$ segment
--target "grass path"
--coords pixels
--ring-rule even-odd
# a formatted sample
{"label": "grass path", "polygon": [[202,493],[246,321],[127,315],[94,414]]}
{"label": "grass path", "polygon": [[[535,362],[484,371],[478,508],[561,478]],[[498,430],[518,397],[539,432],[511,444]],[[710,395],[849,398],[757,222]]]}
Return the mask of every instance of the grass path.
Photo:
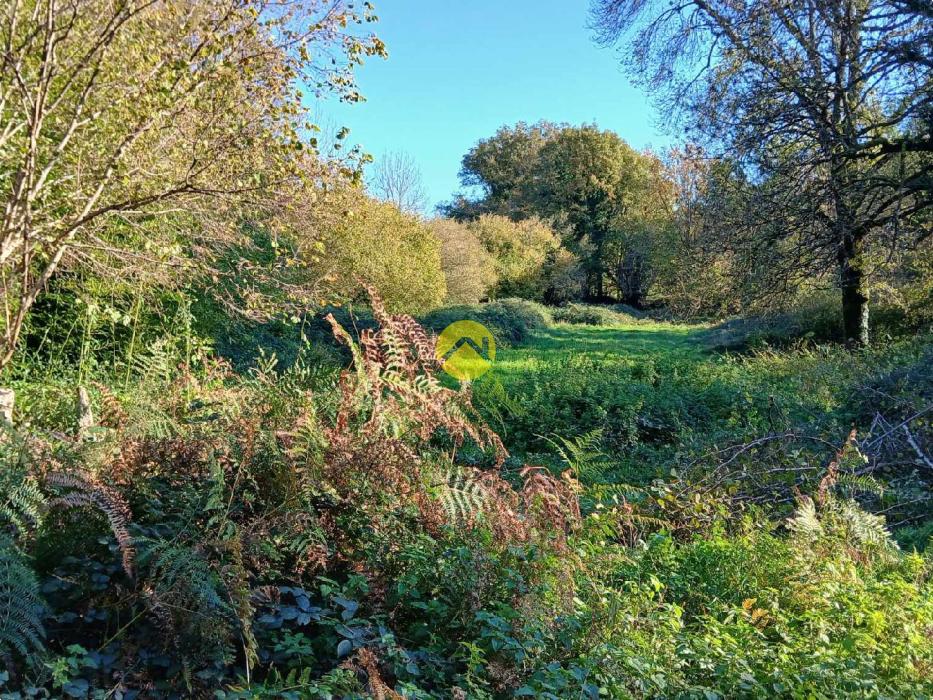
{"label": "grass path", "polygon": [[504,374],[519,372],[530,361],[548,362],[562,356],[584,353],[595,357],[608,355],[636,359],[640,357],[655,357],[662,355],[703,361],[703,336],[707,326],[648,322],[638,324],[614,326],[560,325],[547,329],[537,331],[529,342],[517,347],[503,349],[497,356],[496,372]]}
{"label": "grass path", "polygon": [[727,445],[744,443],[770,433],[799,429],[834,444],[843,440],[854,423],[866,430],[860,410],[859,387],[882,370],[915,362],[923,345],[914,341],[853,356],[840,348],[814,347],[783,351],[767,350],[747,355],[709,351],[711,336],[709,326],[646,322],[614,326],[559,325],[536,331],[524,344],[499,350],[493,370],[475,383],[476,403],[500,432],[511,452],[535,458],[549,451],[548,438],[579,439],[594,431],[600,432],[599,448],[608,455],[614,467],[600,478],[640,482],[663,476],[696,456]]}
{"label": "grass path", "polygon": [[601,431],[601,445],[626,479],[640,481],[664,474],[678,445],[687,438],[694,424],[726,423],[732,410],[730,400],[706,396],[718,357],[705,351],[704,340],[707,326],[646,322],[614,326],[560,325],[536,331],[524,344],[499,350],[493,370],[476,384],[477,398],[513,452],[529,455],[548,451],[548,438],[577,439],[593,431]]}

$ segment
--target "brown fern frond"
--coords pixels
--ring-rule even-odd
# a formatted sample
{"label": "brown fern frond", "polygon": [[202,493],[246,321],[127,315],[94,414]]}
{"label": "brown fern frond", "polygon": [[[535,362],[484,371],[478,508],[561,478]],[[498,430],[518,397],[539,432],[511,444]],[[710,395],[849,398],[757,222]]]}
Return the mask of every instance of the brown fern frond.
{"label": "brown fern frond", "polygon": [[495,471],[486,471],[480,476],[479,481],[486,493],[482,513],[492,532],[497,541],[504,542],[523,542],[528,540],[531,534],[528,521],[521,515],[521,499],[518,493]]}
{"label": "brown fern frond", "polygon": [[363,673],[366,677],[367,691],[374,700],[404,700],[404,696],[399,694],[384,681],[379,669],[379,660],[375,653],[367,648],[362,648],[350,659],[342,664],[343,668]]}
{"label": "brown fern frond", "polygon": [[858,450],[857,443],[857,432],[854,427],[850,432],[846,440],[843,444],[837,451],[834,457],[827,467],[826,472],[820,481],[815,496],[815,501],[820,506],[824,505],[830,492],[838,480],[840,467],[848,451],[852,449]]}
{"label": "brown fern frond", "polygon": [[49,471],[45,474],[44,480],[47,487],[66,490],[63,494],[51,501],[51,505],[60,505],[69,508],[91,506],[102,512],[107,519],[121,552],[123,568],[130,578],[134,578],[135,560],[136,553],[134,543],[128,529],[131,518],[130,508],[124,499],[116,490],[97,481],[92,475],[79,472]]}
{"label": "brown fern frond", "polygon": [[568,471],[559,479],[542,467],[527,465],[519,472],[524,483],[521,494],[526,511],[538,524],[566,535],[578,529],[582,521],[577,494],[579,487]]}
{"label": "brown fern frond", "polygon": [[249,575],[244,564],[243,549],[242,543],[239,537],[234,537],[224,543],[224,548],[230,555],[229,561],[220,568],[220,574],[240,627],[240,634],[247,671],[259,663],[259,644],[253,632],[253,622],[255,614],[249,582]]}
{"label": "brown fern frond", "polygon": [[[520,542],[552,530],[561,544],[581,523],[574,481],[568,474],[560,480],[539,467],[526,467],[521,473],[525,485],[519,493],[497,473],[509,455],[500,437],[481,417],[473,406],[469,385],[457,391],[444,386],[437,375],[440,365],[436,357],[435,342],[411,316],[389,314],[376,291],[366,286],[378,329],[361,331],[356,342],[331,314],[327,317],[337,339],[351,349],[355,372],[343,372],[339,384],[340,397],[335,422],[323,431],[326,441],[324,476],[348,502],[354,501],[361,484],[376,484],[380,493],[393,495],[394,501],[416,505],[425,528],[432,532],[445,523],[472,526],[481,516],[499,542]],[[494,456],[496,469],[462,476],[458,484],[442,486],[438,496],[428,492],[420,455],[438,433],[447,436],[457,449],[468,439]]]}
{"label": "brown fern frond", "polygon": [[95,382],[94,385],[97,389],[100,395],[101,406],[98,418],[98,423],[102,426],[118,430],[125,428],[128,421],[128,415],[118,398],[114,394],[107,386],[99,382]]}

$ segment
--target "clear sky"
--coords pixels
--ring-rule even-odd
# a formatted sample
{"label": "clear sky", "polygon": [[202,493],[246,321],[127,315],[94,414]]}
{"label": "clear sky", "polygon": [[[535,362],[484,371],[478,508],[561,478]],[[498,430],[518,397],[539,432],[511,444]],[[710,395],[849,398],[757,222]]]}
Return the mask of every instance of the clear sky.
{"label": "clear sky", "polygon": [[422,170],[431,206],[449,198],[459,187],[457,175],[463,154],[480,139],[492,135],[498,127],[519,121],[592,122],[618,133],[635,148],[666,146],[670,141],[659,126],[659,119],[642,91],[633,87],[621,70],[616,51],[596,47],[587,26],[586,0],[374,0],[380,20],[374,28],[387,45],[389,60],[369,60],[358,72],[358,81],[367,102],[347,106],[332,101],[315,110],[326,118],[351,129],[349,142],[359,144],[376,158],[388,151],[403,151],[412,155]]}

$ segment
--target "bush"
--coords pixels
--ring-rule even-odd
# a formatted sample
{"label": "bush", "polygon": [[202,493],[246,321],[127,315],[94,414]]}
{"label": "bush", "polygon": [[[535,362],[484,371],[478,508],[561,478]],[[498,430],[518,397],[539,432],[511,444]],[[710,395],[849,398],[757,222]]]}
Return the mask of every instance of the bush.
{"label": "bush", "polygon": [[486,214],[468,224],[494,261],[498,280],[493,290],[493,295],[498,298],[514,296],[540,301],[545,299],[549,294],[563,296],[568,293],[574,260],[567,250],[562,249],[559,237],[547,223],[537,218],[526,219],[517,222],[503,216]]}
{"label": "bush", "polygon": [[402,212],[392,204],[374,201],[356,189],[346,189],[327,194],[325,203],[311,211],[312,220],[307,223],[310,235],[320,241],[320,249],[306,263],[324,277],[334,298],[345,301],[359,297],[359,280],[365,281],[376,289],[392,312],[422,313],[441,305],[447,293],[442,264],[440,243],[429,226],[418,217]]}
{"label": "bush", "polygon": [[631,308],[624,305],[610,307],[572,303],[551,310],[554,321],[564,323],[603,326],[626,325],[638,322],[638,318],[625,311],[619,309]]}
{"label": "bush", "polygon": [[489,291],[495,288],[498,280],[495,262],[483,246],[475,231],[468,226],[449,219],[436,219],[430,222],[431,229],[440,242],[441,260],[446,282],[447,292],[445,303],[449,305],[478,303],[487,297]]}
{"label": "bush", "polygon": [[[376,297],[370,306],[379,329],[360,332],[358,341],[335,322],[332,332],[349,347],[356,369],[336,382],[299,364],[279,374],[268,361],[236,380],[225,365],[205,357],[173,378],[162,371],[139,382],[123,400],[99,385],[98,421],[85,440],[73,430],[2,436],[4,464],[17,470],[0,487],[0,657],[0,695],[14,697],[25,680],[67,697],[96,696],[117,678],[124,693],[144,688],[154,697],[250,697],[291,697],[294,689],[349,697],[376,696],[396,687],[420,697],[449,696],[468,664],[459,654],[484,635],[484,621],[557,572],[555,552],[567,552],[567,539],[579,529],[580,515],[570,482],[531,466],[505,477],[503,444],[471,407],[469,392],[447,389],[436,379],[433,352],[422,329],[410,317],[390,315]],[[457,447],[466,442],[484,453],[483,469],[454,461]],[[552,620],[566,605],[541,599],[534,603],[539,615]],[[290,692],[279,696],[280,673],[292,679]],[[253,677],[245,686],[232,684],[238,676]],[[171,369],[177,355],[159,364]]]}
{"label": "bush", "polygon": [[425,326],[438,333],[452,323],[462,320],[474,320],[484,325],[492,332],[497,344],[504,346],[520,343],[526,340],[533,331],[546,328],[553,322],[549,309],[541,304],[517,298],[508,298],[478,305],[446,307],[421,318]]}

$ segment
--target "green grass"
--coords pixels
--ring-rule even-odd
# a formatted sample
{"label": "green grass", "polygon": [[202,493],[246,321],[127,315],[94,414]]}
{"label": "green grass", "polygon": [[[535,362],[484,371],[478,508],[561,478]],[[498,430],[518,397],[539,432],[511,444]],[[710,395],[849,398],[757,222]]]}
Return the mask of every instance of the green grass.
{"label": "green grass", "polygon": [[640,321],[616,326],[558,325],[533,331],[525,342],[499,350],[494,368],[475,384],[476,400],[516,454],[541,461],[549,450],[548,437],[577,438],[595,429],[602,432],[601,446],[613,466],[604,476],[606,480],[642,483],[661,476],[709,451],[776,432],[797,429],[840,445],[853,424],[864,430],[871,418],[859,396],[863,386],[882,380],[893,369],[919,361],[926,342],[918,337],[854,355],[837,346],[810,346],[778,351],[764,349],[745,354],[710,352],[708,326]]}
{"label": "green grass", "polygon": [[[35,499],[34,527],[12,547],[0,537],[0,553],[18,565],[0,586],[20,609],[38,588],[48,609],[46,650],[32,654],[31,675],[0,676],[0,697],[28,683],[53,690],[107,689],[115,676],[172,690],[177,697],[364,697],[358,672],[346,667],[356,644],[370,645],[398,692],[414,699],[460,695],[488,700],[512,697],[930,697],[932,659],[927,634],[933,621],[929,511],[870,501],[866,505],[909,524],[894,531],[902,549],[894,548],[881,520],[853,506],[842,482],[818,508],[796,508],[791,486],[811,495],[852,424],[864,431],[877,410],[912,413],[933,396],[930,338],[917,336],[859,353],[813,344],[732,354],[710,351],[710,327],[616,318],[612,325],[557,323],[535,305],[510,300],[488,308],[459,307],[435,313],[432,328],[472,317],[508,332],[492,371],[474,383],[475,401],[514,454],[501,473],[521,491],[521,513],[549,517],[527,542],[486,528],[476,502],[484,495],[463,465],[489,466],[493,457],[471,446],[452,451],[449,432],[432,429],[430,440],[420,437],[421,404],[385,421],[390,438],[367,434],[372,405],[358,384],[350,419],[338,430],[335,373],[350,357],[316,340],[290,368],[249,354],[270,344],[267,327],[239,354],[252,369],[241,374],[216,373],[209,355],[199,352],[188,384],[174,372],[190,351],[183,335],[140,352],[127,390],[120,370],[108,382],[123,399],[101,441],[57,439],[56,458],[72,469],[92,469],[130,504],[130,532],[138,546],[134,581],[127,580],[108,520],[90,510],[62,512],[59,487],[45,485]],[[74,433],[74,373],[51,372],[39,363],[16,377],[18,428],[40,444]],[[742,483],[706,488],[711,450],[791,429],[826,441],[817,446],[776,445],[742,454],[739,480],[777,468],[809,465],[809,482],[787,481],[753,506],[740,501]],[[575,471],[582,517],[569,532],[555,528],[546,491],[525,491],[517,468],[524,463]],[[414,478],[476,520],[452,519],[443,527],[406,494]],[[928,486],[887,476],[886,492],[909,504]],[[240,647],[249,628],[260,656],[248,690]],[[387,479],[399,433],[420,459],[415,464],[403,448],[395,459],[412,481]],[[149,590],[166,602],[172,637],[163,639],[164,619],[147,611]],[[26,511],[32,491],[18,489],[0,519]],[[15,457],[8,439],[4,455],[18,485],[31,465]],[[416,388],[425,384],[399,373],[393,380]],[[102,422],[106,397],[93,388]],[[178,672],[182,662],[192,668],[191,681]]]}
{"label": "green grass", "polygon": [[529,363],[548,362],[560,357],[583,353],[598,356],[637,358],[664,355],[693,358],[701,362],[702,354],[701,336],[707,327],[695,325],[683,325],[654,322],[641,322],[637,324],[613,326],[615,327],[562,324],[534,333],[530,342],[521,346],[504,350],[497,359],[496,373],[503,377],[521,371]]}

